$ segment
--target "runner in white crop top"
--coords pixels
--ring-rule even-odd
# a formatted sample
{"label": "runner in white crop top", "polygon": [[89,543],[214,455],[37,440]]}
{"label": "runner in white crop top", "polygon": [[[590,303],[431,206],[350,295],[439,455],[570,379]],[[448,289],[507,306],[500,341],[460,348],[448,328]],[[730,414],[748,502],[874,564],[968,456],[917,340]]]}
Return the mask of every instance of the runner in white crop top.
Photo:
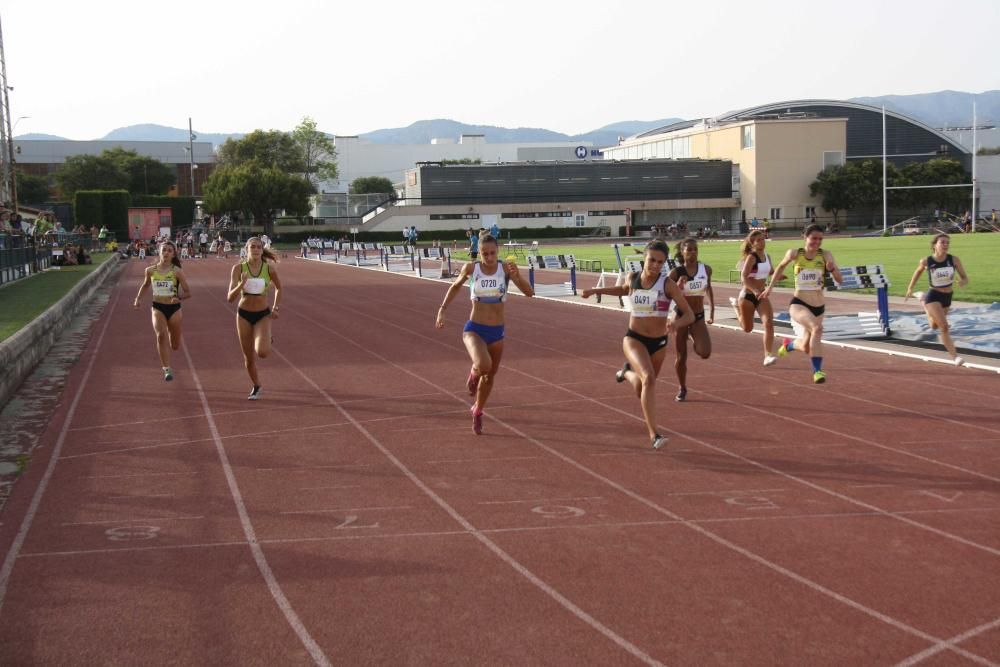
{"label": "runner in white crop top", "polygon": [[[698,261],[698,244],[695,238],[685,238],[677,244],[675,259],[677,265],[670,273],[670,278],[677,282],[694,313],[694,320],[689,326],[676,326],[675,345],[675,369],[680,387],[674,400],[685,401],[687,392],[686,379],[687,373],[688,339],[692,339],[695,353],[703,359],[710,358],[712,347],[708,327],[714,320],[714,294],[711,284],[712,268]],[[707,296],[709,307],[707,320],[703,301]]]}
{"label": "runner in white crop top", "polygon": [[774,347],[774,314],[770,299],[760,297],[766,286],[766,282],[773,272],[774,268],[770,258],[765,249],[767,241],[765,231],[757,230],[751,232],[741,244],[741,259],[739,265],[741,276],[742,289],[736,298],[729,299],[736,311],[738,320],[743,331],[750,334],[753,330],[755,313],[759,316],[764,330],[762,339],[764,351],[763,365],[768,366],[777,362],[778,357],[772,354]]}

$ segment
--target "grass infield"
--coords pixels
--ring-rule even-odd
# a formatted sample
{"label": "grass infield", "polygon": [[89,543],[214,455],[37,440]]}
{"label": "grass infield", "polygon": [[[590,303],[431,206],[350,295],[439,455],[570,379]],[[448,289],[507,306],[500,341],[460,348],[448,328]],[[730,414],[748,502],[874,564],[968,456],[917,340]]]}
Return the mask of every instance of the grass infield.
{"label": "grass infield", "polygon": [[7,339],[62,298],[81,280],[95,270],[103,263],[115,255],[111,253],[96,253],[92,255],[94,263],[90,265],[59,267],[8,284],[0,290],[0,341]]}
{"label": "grass infield", "polygon": [[[914,236],[853,238],[830,235],[825,238],[822,247],[832,253],[839,266],[882,264],[889,276],[891,295],[902,297],[919,260],[931,253],[930,242],[933,237],[929,235]],[[969,277],[969,286],[955,291],[955,300],[988,303],[1000,300],[1000,234],[952,234],[950,252],[960,258]],[[735,269],[740,256],[740,240],[704,240],[699,242],[699,259],[713,268],[714,282],[725,283],[729,282],[729,269]],[[584,243],[569,245],[546,245],[543,241],[539,246],[542,254],[574,254],[577,259],[600,260],[605,270],[613,270],[616,264],[611,243]],[[769,240],[766,249],[774,264],[779,263],[787,249],[802,246],[802,239],[790,239]],[[925,291],[928,287],[926,271],[914,286],[914,291]],[[455,259],[468,259],[468,254],[457,250]],[[499,252],[503,258],[508,254],[502,245]],[[670,241],[672,254],[677,243],[676,239]],[[586,282],[586,273],[580,273],[581,278]],[[518,260],[519,264],[526,265],[524,258]],[[623,252],[629,252],[630,248],[622,248]]]}

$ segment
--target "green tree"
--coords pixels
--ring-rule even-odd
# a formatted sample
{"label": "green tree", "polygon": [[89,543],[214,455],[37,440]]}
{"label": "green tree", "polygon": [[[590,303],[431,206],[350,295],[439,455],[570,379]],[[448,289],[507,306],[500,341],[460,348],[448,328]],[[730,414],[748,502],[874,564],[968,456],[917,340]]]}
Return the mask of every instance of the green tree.
{"label": "green tree", "polygon": [[372,193],[376,194],[383,193],[387,194],[394,198],[395,196],[395,190],[390,179],[384,177],[373,176],[357,178],[351,183],[349,189],[349,194],[368,194]]}
{"label": "green tree", "polygon": [[119,166],[128,176],[128,183],[127,188],[131,194],[140,195],[155,195],[166,194],[176,182],[176,171],[173,167],[151,157],[139,155],[136,151],[119,148],[112,148],[102,152],[101,157],[109,159]]}
{"label": "green tree", "polygon": [[851,197],[851,183],[849,174],[844,166],[835,166],[818,173],[815,181],[810,184],[810,193],[811,197],[821,196],[821,207],[833,214],[835,224],[838,224],[839,212],[854,208],[854,203]]}
{"label": "green tree", "polygon": [[23,203],[30,204],[43,204],[48,201],[51,197],[49,182],[47,178],[18,172],[16,176],[16,183],[18,200]]}
{"label": "green tree", "polygon": [[218,161],[221,166],[237,166],[252,162],[256,162],[267,167],[274,167],[287,174],[302,174],[307,173],[306,159],[301,148],[290,134],[275,130],[266,131],[256,130],[239,139],[229,139],[219,148]]}
{"label": "green tree", "polygon": [[337,180],[338,175],[335,146],[329,136],[318,130],[316,122],[311,117],[304,117],[292,133],[292,138],[301,150],[305,168],[303,172],[315,188],[323,181]]}
{"label": "green tree", "polygon": [[274,218],[279,211],[284,210],[287,214],[299,216],[308,214],[310,208],[309,197],[315,192],[312,184],[304,177],[296,173],[288,173],[273,165],[267,165],[255,160],[236,165],[223,165],[216,169],[205,183],[203,198],[205,208],[215,214],[230,211],[241,211],[246,216],[252,216],[255,222],[264,226],[265,233],[273,235]]}
{"label": "green tree", "polygon": [[129,175],[119,163],[102,156],[86,155],[74,155],[68,157],[55,176],[56,182],[64,198],[72,199],[76,192],[81,190],[126,189],[129,182]]}

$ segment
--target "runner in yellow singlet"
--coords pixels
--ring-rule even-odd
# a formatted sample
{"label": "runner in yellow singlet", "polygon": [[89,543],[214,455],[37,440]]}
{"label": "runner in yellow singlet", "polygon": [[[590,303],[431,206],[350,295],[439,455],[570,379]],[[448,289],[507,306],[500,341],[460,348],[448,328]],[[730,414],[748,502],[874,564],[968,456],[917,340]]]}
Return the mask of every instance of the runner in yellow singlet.
{"label": "runner in yellow singlet", "polygon": [[158,263],[145,268],[143,282],[134,301],[133,307],[138,310],[143,294],[148,286],[152,288],[152,324],[165,381],[173,381],[173,376],[170,360],[171,350],[178,350],[181,342],[183,317],[181,311],[180,301],[191,297],[191,293],[178,257],[176,247],[170,240],[160,243]]}

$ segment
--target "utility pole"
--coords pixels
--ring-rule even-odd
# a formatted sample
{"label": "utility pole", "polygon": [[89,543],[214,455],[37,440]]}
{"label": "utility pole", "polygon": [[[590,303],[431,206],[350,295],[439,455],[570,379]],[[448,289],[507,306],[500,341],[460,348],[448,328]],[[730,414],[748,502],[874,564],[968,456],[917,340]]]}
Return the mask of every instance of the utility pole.
{"label": "utility pole", "polygon": [[0,149],[0,177],[3,181],[2,188],[0,195],[5,203],[9,201],[15,214],[18,210],[16,184],[16,177],[14,169],[14,149],[11,125],[11,118],[9,98],[9,92],[10,88],[7,83],[6,68],[2,34],[2,25],[0,25],[0,87],[2,91],[0,98],[0,141],[4,144]]}

